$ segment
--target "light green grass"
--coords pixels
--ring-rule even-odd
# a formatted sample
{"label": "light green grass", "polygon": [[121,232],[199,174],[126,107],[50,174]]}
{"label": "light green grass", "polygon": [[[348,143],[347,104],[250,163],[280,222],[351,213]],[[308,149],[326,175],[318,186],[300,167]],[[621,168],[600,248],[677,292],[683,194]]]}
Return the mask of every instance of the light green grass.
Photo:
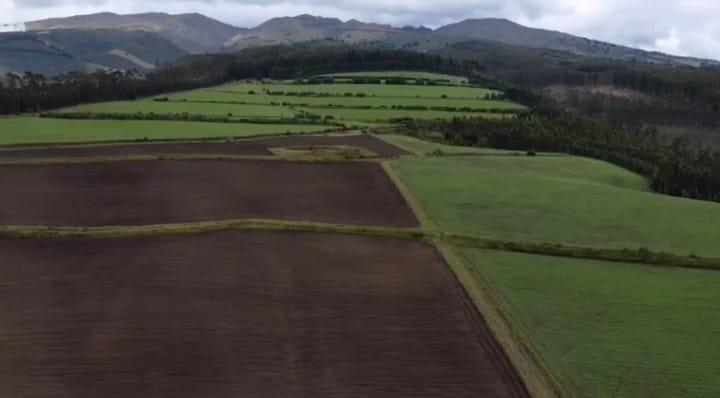
{"label": "light green grass", "polygon": [[390,108],[394,105],[436,107],[454,107],[459,108],[468,107],[472,109],[502,109],[525,110],[524,106],[507,101],[478,99],[474,98],[468,99],[449,98],[445,99],[437,98],[425,98],[405,97],[401,98],[389,97],[321,97],[275,96],[260,94],[252,95],[241,92],[232,93],[214,89],[198,90],[167,95],[167,97],[175,101],[205,101],[238,102],[266,104],[270,103],[318,106],[338,105],[356,107],[361,106],[386,107]]}
{"label": "light green grass", "polygon": [[240,137],[267,134],[276,134],[324,131],[329,126],[258,124],[181,122],[169,121],[135,121],[50,119],[27,117],[13,117],[9,118],[0,118],[0,145],[18,144],[79,142],[151,139],[175,139]]}
{"label": "light green grass", "polygon": [[58,112],[114,113],[133,114],[139,113],[147,114],[151,113],[160,114],[186,113],[190,114],[211,115],[219,115],[226,116],[230,114],[235,117],[285,117],[290,118],[294,116],[295,112],[287,107],[277,106],[251,105],[221,104],[214,104],[183,102],[130,101],[121,101],[119,102],[111,102],[83,105],[62,109]]}
{"label": "light green grass", "polygon": [[412,79],[441,80],[446,80],[455,84],[467,84],[469,80],[465,77],[427,72],[407,71],[361,71],[359,72],[337,73],[322,75],[320,76],[328,76],[346,78],[361,77],[384,78],[401,78]]}
{"label": "light green grass", "polygon": [[500,298],[500,309],[510,317],[573,397],[720,397],[720,379],[717,372],[720,367],[720,288],[720,272],[625,264],[469,249],[464,251],[475,275],[490,283]]}
{"label": "light green grass", "polygon": [[672,197],[646,192],[647,183],[642,177],[610,164],[590,159],[568,156],[534,157],[475,156],[471,157],[451,157],[402,160],[396,163],[400,176],[436,224],[445,231],[494,239],[556,243],[577,246],[618,249],[648,249],[655,252],[665,252],[685,256],[692,254],[708,257],[720,257],[720,204]]}
{"label": "light green grass", "polygon": [[494,113],[470,113],[458,112],[436,111],[410,110],[357,109],[337,108],[307,108],[299,107],[295,109],[301,110],[324,117],[330,116],[339,121],[351,121],[378,122],[401,118],[422,119],[451,119],[455,117],[481,117],[489,119],[497,119],[515,116],[506,114]]}
{"label": "light green grass", "polygon": [[471,155],[475,154],[490,155],[522,154],[523,152],[502,150],[487,148],[458,146],[442,144],[428,141],[401,134],[388,134],[380,136],[381,138],[408,151],[418,155],[432,155],[436,150],[440,150],[442,154],[453,155],[459,155],[466,154]]}
{"label": "light green grass", "polygon": [[251,90],[259,94],[265,89],[275,92],[279,91],[288,92],[308,92],[338,94],[342,95],[346,93],[363,93],[369,96],[402,98],[407,97],[424,97],[441,99],[443,94],[450,98],[459,98],[482,99],[488,94],[495,94],[495,91],[487,89],[462,86],[430,86],[396,85],[328,84],[307,85],[303,84],[271,84],[249,83],[234,83],[236,84],[222,86],[221,90],[232,92],[246,93]]}

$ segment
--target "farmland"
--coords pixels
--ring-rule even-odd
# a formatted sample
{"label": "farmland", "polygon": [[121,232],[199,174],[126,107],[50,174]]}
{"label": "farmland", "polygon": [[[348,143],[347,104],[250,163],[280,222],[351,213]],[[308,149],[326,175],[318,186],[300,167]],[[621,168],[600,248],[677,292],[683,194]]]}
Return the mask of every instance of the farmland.
{"label": "farmland", "polygon": [[460,290],[431,246],[409,240],[325,234],[278,232],[231,232],[183,236],[116,239],[0,240],[2,297],[14,299],[1,301],[0,339],[5,342],[0,358],[2,396],[140,396],[157,397],[240,396],[275,397],[300,396],[414,397],[423,395],[463,397],[507,397],[524,396],[508,368],[498,364],[491,337],[476,314],[468,318]]}
{"label": "farmland", "polygon": [[[135,100],[82,105],[48,112],[0,119],[0,241],[0,306],[6,316],[0,323],[0,338],[9,347],[0,354],[0,395],[75,396],[347,396],[351,397],[484,396],[493,397],[716,396],[720,388],[712,372],[720,366],[717,338],[720,205],[651,193],[647,179],[606,162],[575,156],[450,145],[438,132],[427,132],[425,140],[398,133],[397,118],[512,117],[527,109],[504,99],[503,93],[470,85],[463,77],[391,71],[336,74],[329,85],[327,75],[296,81],[247,81]],[[414,84],[358,83],[354,80],[394,79],[400,73]]]}
{"label": "farmland", "polygon": [[456,233],[509,240],[541,242],[615,249],[646,249],[683,255],[720,257],[716,227],[720,221],[720,210],[717,204],[658,195],[648,192],[646,182],[637,175],[600,161],[569,156],[531,157],[455,157],[409,160],[397,164],[400,174],[435,222],[444,230]]}
{"label": "farmland", "polygon": [[644,265],[572,259],[470,249],[465,253],[472,265],[472,271],[492,284],[506,312],[513,315],[523,334],[530,340],[571,393],[576,396],[596,396],[711,397],[720,395],[720,382],[715,375],[720,358],[720,346],[716,345],[720,321],[717,314],[720,309],[720,273],[713,271],[649,267]]}
{"label": "farmland", "polygon": [[0,118],[0,145],[19,144],[63,143],[82,142],[152,140],[244,137],[259,135],[312,132],[326,131],[330,126],[314,125],[223,123],[208,123],[183,121],[97,120],[74,120],[28,117],[12,117],[8,118]]}

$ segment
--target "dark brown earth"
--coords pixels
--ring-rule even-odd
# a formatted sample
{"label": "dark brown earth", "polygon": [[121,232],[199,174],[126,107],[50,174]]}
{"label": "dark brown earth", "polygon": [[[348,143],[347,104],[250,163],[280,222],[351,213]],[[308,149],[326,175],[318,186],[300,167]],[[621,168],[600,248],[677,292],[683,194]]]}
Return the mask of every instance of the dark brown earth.
{"label": "dark brown earth", "polygon": [[364,397],[500,397],[527,396],[463,292],[433,248],[417,241],[351,236],[281,232],[227,232],[214,234],[118,239],[0,240],[0,397]]}
{"label": "dark brown earth", "polygon": [[418,222],[402,196],[379,164],[372,162],[346,163],[320,163],[245,160],[241,161],[151,161],[72,164],[49,166],[0,166],[0,224],[9,225],[84,226],[142,225],[244,218],[265,218],[335,223],[408,227],[417,226]]}
{"label": "dark brown earth", "polygon": [[267,148],[290,146],[301,146],[316,145],[320,146],[337,145],[353,146],[367,149],[384,158],[390,158],[409,154],[405,151],[371,135],[330,135],[286,136],[223,142],[171,143],[172,142],[158,143],[113,144],[98,145],[56,146],[37,148],[32,147],[0,150],[0,158],[15,159],[66,158],[77,157],[180,154],[237,155],[273,155]]}

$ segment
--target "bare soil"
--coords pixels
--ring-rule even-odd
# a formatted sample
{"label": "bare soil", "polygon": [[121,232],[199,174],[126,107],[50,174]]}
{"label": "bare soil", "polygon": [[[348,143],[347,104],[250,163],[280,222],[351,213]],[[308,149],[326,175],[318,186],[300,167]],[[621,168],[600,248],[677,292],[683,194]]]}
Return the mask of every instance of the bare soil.
{"label": "bare soil", "polygon": [[527,393],[489,335],[488,330],[434,248],[418,241],[296,232],[227,232],[210,234],[117,239],[0,240],[0,397],[297,397],[526,397]]}
{"label": "bare soil", "polygon": [[366,149],[383,158],[392,158],[408,154],[405,150],[370,135],[329,135],[285,136],[222,142],[198,142],[192,143],[182,142],[110,144],[50,146],[46,147],[3,148],[0,152],[0,159],[38,159],[84,157],[122,156],[143,155],[176,154],[235,155],[252,155],[257,156],[272,155],[268,148],[291,146],[332,146],[336,145],[351,146]]}
{"label": "bare soil", "polygon": [[350,163],[314,163],[245,160],[241,161],[149,161],[73,164],[50,166],[0,166],[0,224],[10,225],[81,226],[109,226],[144,225],[246,218],[258,218],[350,224],[414,227],[418,222],[403,197],[379,164],[372,162]]}

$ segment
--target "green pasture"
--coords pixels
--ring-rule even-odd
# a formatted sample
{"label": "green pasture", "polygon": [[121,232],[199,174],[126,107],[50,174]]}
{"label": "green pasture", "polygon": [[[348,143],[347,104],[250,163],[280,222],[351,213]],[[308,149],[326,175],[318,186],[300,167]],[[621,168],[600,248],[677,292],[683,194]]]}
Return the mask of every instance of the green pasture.
{"label": "green pasture", "polygon": [[301,84],[253,83],[244,82],[221,86],[220,91],[247,93],[251,91],[261,94],[264,89],[272,92],[297,93],[305,92],[324,93],[336,95],[343,95],[348,92],[356,96],[359,92],[367,96],[404,98],[415,97],[441,99],[443,95],[452,98],[483,99],[489,94],[496,94],[496,91],[487,89],[463,86],[431,86],[368,84]]}
{"label": "green pasture", "polygon": [[[471,147],[449,145],[420,139],[405,135],[397,134],[387,134],[379,136],[380,138],[417,155],[461,155],[465,154],[492,155],[524,155],[524,153],[519,151],[500,150],[491,148]],[[441,153],[437,153],[438,149]]]}
{"label": "green pasture", "polygon": [[266,124],[225,123],[210,123],[179,121],[144,121],[126,120],[122,121],[106,120],[76,120],[23,117],[12,117],[8,118],[0,118],[0,145],[20,144],[82,142],[101,141],[155,139],[177,139],[243,137],[268,134],[300,133],[304,132],[325,131],[329,126]]}
{"label": "green pasture", "polygon": [[717,372],[720,367],[720,345],[718,341],[720,330],[720,272],[571,259],[472,249],[466,249],[463,253],[470,263],[473,275],[491,284],[500,308],[508,317],[513,325],[531,344],[567,392],[573,397],[650,397],[663,398],[720,396],[720,379]]}
{"label": "green pasture", "polygon": [[455,84],[468,84],[468,79],[464,77],[451,75],[427,72],[407,71],[362,71],[360,72],[337,73],[321,75],[319,77],[357,78],[381,78],[379,79],[390,78],[421,79],[434,81],[445,80]]}
{"label": "green pasture", "polygon": [[242,92],[231,92],[219,89],[202,89],[192,91],[158,96],[167,97],[174,101],[201,101],[240,102],[250,104],[277,104],[323,106],[337,105],[353,107],[369,106],[390,108],[397,105],[408,106],[447,107],[479,109],[501,109],[524,110],[524,106],[508,101],[479,99],[473,98],[468,99],[458,98],[425,98],[405,97],[400,99],[393,97],[314,97],[308,96],[304,97],[281,95],[269,95],[262,93],[252,95]]}
{"label": "green pasture", "polygon": [[528,157],[506,156],[466,156],[400,160],[394,164],[404,182],[428,214],[443,231],[496,239],[536,242],[545,242],[588,247],[619,249],[648,249],[656,252],[713,257],[720,257],[720,232],[720,204],[660,195],[648,192],[646,181],[638,175],[601,161],[571,156],[548,156]]}
{"label": "green pasture", "polygon": [[107,113],[141,114],[180,114],[185,113],[189,114],[226,116],[243,117],[268,117],[277,118],[281,117],[292,118],[295,113],[291,108],[281,106],[217,104],[182,102],[131,101],[118,101],[84,105],[61,109],[59,112]]}

